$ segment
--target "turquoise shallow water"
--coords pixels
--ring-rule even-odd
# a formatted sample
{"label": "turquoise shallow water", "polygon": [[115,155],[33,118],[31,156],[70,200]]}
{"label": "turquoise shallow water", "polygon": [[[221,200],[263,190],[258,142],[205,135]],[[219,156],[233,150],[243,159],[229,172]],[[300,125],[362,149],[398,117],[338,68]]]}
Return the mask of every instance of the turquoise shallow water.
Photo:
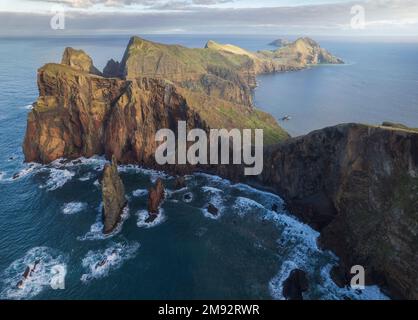
{"label": "turquoise shallow water", "polygon": [[[282,209],[277,214],[270,210],[274,202],[282,208],[282,200],[277,196],[207,175],[196,175],[188,177],[186,189],[172,193],[173,178],[160,173],[131,166],[119,167],[129,198],[129,209],[125,213],[123,222],[114,234],[105,237],[101,234],[100,213],[101,204],[99,178],[105,161],[100,158],[82,159],[81,163],[54,163],[47,166],[24,164],[21,149],[28,107],[37,97],[36,69],[46,62],[58,61],[65,45],[83,48],[92,55],[98,66],[102,68],[109,57],[121,57],[128,39],[124,37],[111,38],[21,39],[0,39],[0,203],[0,299],[85,299],[89,298],[106,299],[211,299],[215,298],[238,299],[280,299],[282,282],[293,268],[298,267],[307,271],[311,286],[305,297],[310,299],[373,298],[384,298],[376,287],[370,287],[362,293],[337,288],[329,279],[329,269],[338,260],[332,253],[319,250],[316,245],[317,233]],[[157,177],[163,177],[168,189],[168,196],[162,207],[161,219],[153,225],[145,225],[146,190]],[[262,77],[256,96],[257,103],[265,95],[271,98],[265,108],[276,106],[273,92],[260,94],[268,88],[277,92],[275,85],[291,74]],[[265,49],[268,38],[237,37],[214,39],[223,42],[232,42],[250,49]],[[177,37],[159,36],[155,40],[198,47],[203,46],[208,37]],[[20,291],[15,286],[26,266],[41,259],[37,275]],[[53,272],[57,270],[65,275],[65,290],[53,290],[49,285]],[[210,201],[222,209],[219,219],[212,219],[203,208]],[[287,125],[302,133],[306,128],[296,115]],[[301,72],[300,77],[310,79],[310,72],[324,72],[319,78],[327,78],[327,73],[318,69]],[[391,77],[406,77],[405,83],[414,83],[404,74],[392,74]],[[325,67],[321,70],[349,70],[350,66],[332,69]],[[192,194],[191,202],[186,201],[183,197],[187,192]],[[108,264],[95,268],[106,256]],[[410,124],[414,122],[413,109],[409,115]],[[13,181],[12,176],[18,171],[21,177]],[[325,95],[325,88],[317,85],[317,89]],[[345,48],[330,43],[343,52]],[[277,113],[291,113],[284,110]],[[323,124],[311,124],[318,127]]]}

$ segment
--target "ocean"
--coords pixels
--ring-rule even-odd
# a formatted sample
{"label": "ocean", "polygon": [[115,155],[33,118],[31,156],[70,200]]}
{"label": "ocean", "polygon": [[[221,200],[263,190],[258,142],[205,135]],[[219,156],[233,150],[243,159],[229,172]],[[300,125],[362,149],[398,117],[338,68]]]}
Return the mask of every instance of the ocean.
{"label": "ocean", "polygon": [[[37,97],[36,70],[47,62],[59,62],[64,48],[70,46],[83,49],[92,56],[96,66],[102,69],[109,58],[121,59],[130,36],[104,37],[27,38],[0,38],[0,299],[282,299],[282,282],[295,267],[306,270],[310,286],[304,297],[308,299],[387,299],[375,285],[360,291],[339,288],[330,280],[329,272],[338,259],[332,252],[320,250],[315,242],[319,234],[284,209],[282,199],[278,196],[213,176],[198,174],[187,177],[187,188],[173,191],[173,176],[134,166],[119,166],[125,184],[129,203],[122,222],[115,232],[105,237],[101,234],[101,196],[99,180],[105,160],[100,157],[62,164],[57,162],[44,166],[37,164],[24,164],[21,146],[24,135],[28,110]],[[255,94],[255,105],[279,118],[288,115],[293,119],[279,123],[294,136],[329,125],[352,121],[377,124],[383,121],[401,122],[418,128],[418,44],[354,43],[325,40],[321,44],[346,61],[344,66],[320,66],[299,72],[260,76]],[[268,49],[272,36],[159,36],[145,36],[145,38],[166,43],[176,43],[191,47],[203,47],[208,39],[239,45],[250,50]],[[147,188],[160,176],[167,186],[168,196],[162,207],[162,216],[151,225],[145,222]],[[41,259],[39,271],[23,289],[15,289],[26,266]],[[52,274],[58,270],[65,278],[65,289],[53,289],[50,285]],[[208,201],[220,208],[220,216],[215,220],[203,209]],[[96,265],[106,257],[109,262],[101,268]],[[271,212],[273,203],[279,206],[279,212]],[[191,200],[185,199],[184,194],[190,194]],[[12,179],[17,172],[20,178]]]}

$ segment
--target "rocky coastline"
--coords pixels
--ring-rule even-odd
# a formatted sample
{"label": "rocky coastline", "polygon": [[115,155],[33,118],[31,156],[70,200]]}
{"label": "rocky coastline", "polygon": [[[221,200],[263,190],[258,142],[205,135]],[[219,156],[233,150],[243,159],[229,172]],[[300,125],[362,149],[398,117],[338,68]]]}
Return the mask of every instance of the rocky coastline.
{"label": "rocky coastline", "polygon": [[[415,271],[418,266],[418,134],[416,130],[396,125],[373,126],[358,124],[344,124],[315,131],[302,137],[290,138],[271,116],[259,111],[252,105],[251,92],[255,85],[255,76],[260,73],[299,70],[313,64],[342,62],[310,39],[302,38],[274,51],[252,53],[238,47],[209,42],[204,49],[193,50],[177,46],[166,46],[134,37],[130,41],[121,63],[111,59],[102,73],[95,68],[91,58],[82,51],[67,48],[61,64],[48,64],[38,70],[39,97],[28,117],[26,134],[23,146],[26,162],[48,163],[62,157],[72,159],[104,154],[113,163],[104,169],[104,186],[118,185],[110,195],[103,189],[105,208],[105,232],[113,228],[124,205],[116,163],[131,163],[179,174],[195,171],[204,171],[271,190],[284,198],[290,211],[321,232],[320,245],[335,252],[341,259],[340,268],[344,274],[353,265],[359,264],[365,266],[367,283],[377,283],[386,288],[392,297],[418,299],[418,277]],[[188,127],[206,130],[210,128],[261,128],[265,131],[264,171],[260,176],[249,178],[243,176],[243,168],[238,165],[202,166],[158,166],[153,156],[157,145],[154,138],[158,128],[177,130],[177,122],[187,121]],[[150,191],[150,212],[157,212],[164,193],[163,186],[158,185]],[[306,284],[298,284],[297,292],[303,289]]]}

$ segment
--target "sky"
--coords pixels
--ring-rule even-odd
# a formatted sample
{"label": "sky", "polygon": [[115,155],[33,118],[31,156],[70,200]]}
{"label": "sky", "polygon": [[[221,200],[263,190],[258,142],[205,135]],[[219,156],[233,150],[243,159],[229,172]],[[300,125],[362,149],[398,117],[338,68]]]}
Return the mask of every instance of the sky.
{"label": "sky", "polygon": [[[47,35],[155,34],[249,34],[308,35],[339,36],[353,36],[410,37],[418,39],[418,0],[246,0],[0,0],[0,35],[14,36]],[[52,20],[55,27],[51,27]]]}

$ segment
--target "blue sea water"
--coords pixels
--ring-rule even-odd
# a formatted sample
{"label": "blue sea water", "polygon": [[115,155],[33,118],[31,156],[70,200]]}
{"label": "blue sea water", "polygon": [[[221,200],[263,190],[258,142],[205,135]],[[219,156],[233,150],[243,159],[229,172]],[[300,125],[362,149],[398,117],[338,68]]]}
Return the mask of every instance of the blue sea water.
{"label": "blue sea water", "polygon": [[[282,282],[294,267],[306,270],[311,285],[305,297],[311,299],[341,299],[348,296],[354,299],[385,298],[376,287],[368,287],[363,293],[339,288],[330,280],[329,270],[338,260],[332,253],[320,250],[316,245],[317,233],[284,210],[280,197],[212,176],[196,174],[187,178],[187,189],[173,192],[173,177],[132,166],[119,167],[126,186],[129,204],[122,223],[114,233],[106,237],[102,235],[100,218],[101,206],[99,179],[105,160],[100,157],[62,164],[58,162],[45,166],[24,163],[21,149],[28,110],[37,97],[36,70],[45,63],[59,60],[66,45],[84,49],[92,56],[97,66],[101,69],[109,58],[121,58],[129,38],[120,37],[44,38],[0,38],[0,299],[215,299],[281,299]],[[415,126],[418,121],[417,94],[418,46],[413,44],[377,44],[326,42],[326,46],[350,63],[344,66],[323,66],[295,73],[260,76],[255,98],[257,105],[279,118],[287,113],[293,120],[281,124],[294,135],[335,123],[353,121],[376,123],[387,120]],[[267,49],[272,37],[262,36],[254,37],[152,36],[148,39],[169,43],[177,43],[192,47],[202,47],[209,38],[242,46],[250,50]],[[161,218],[152,225],[144,223],[147,189],[157,177],[163,177],[168,189],[168,196],[162,207]],[[15,288],[25,268],[37,259],[41,260],[37,274],[21,289]],[[65,275],[65,290],[53,290],[49,284],[56,270]],[[222,214],[215,220],[203,209],[208,202],[216,203]],[[273,202],[281,208],[278,213],[271,212]],[[187,202],[182,196],[191,192],[192,200]],[[107,264],[98,268],[98,263],[107,257]],[[19,178],[13,179],[14,173],[20,173]]]}

